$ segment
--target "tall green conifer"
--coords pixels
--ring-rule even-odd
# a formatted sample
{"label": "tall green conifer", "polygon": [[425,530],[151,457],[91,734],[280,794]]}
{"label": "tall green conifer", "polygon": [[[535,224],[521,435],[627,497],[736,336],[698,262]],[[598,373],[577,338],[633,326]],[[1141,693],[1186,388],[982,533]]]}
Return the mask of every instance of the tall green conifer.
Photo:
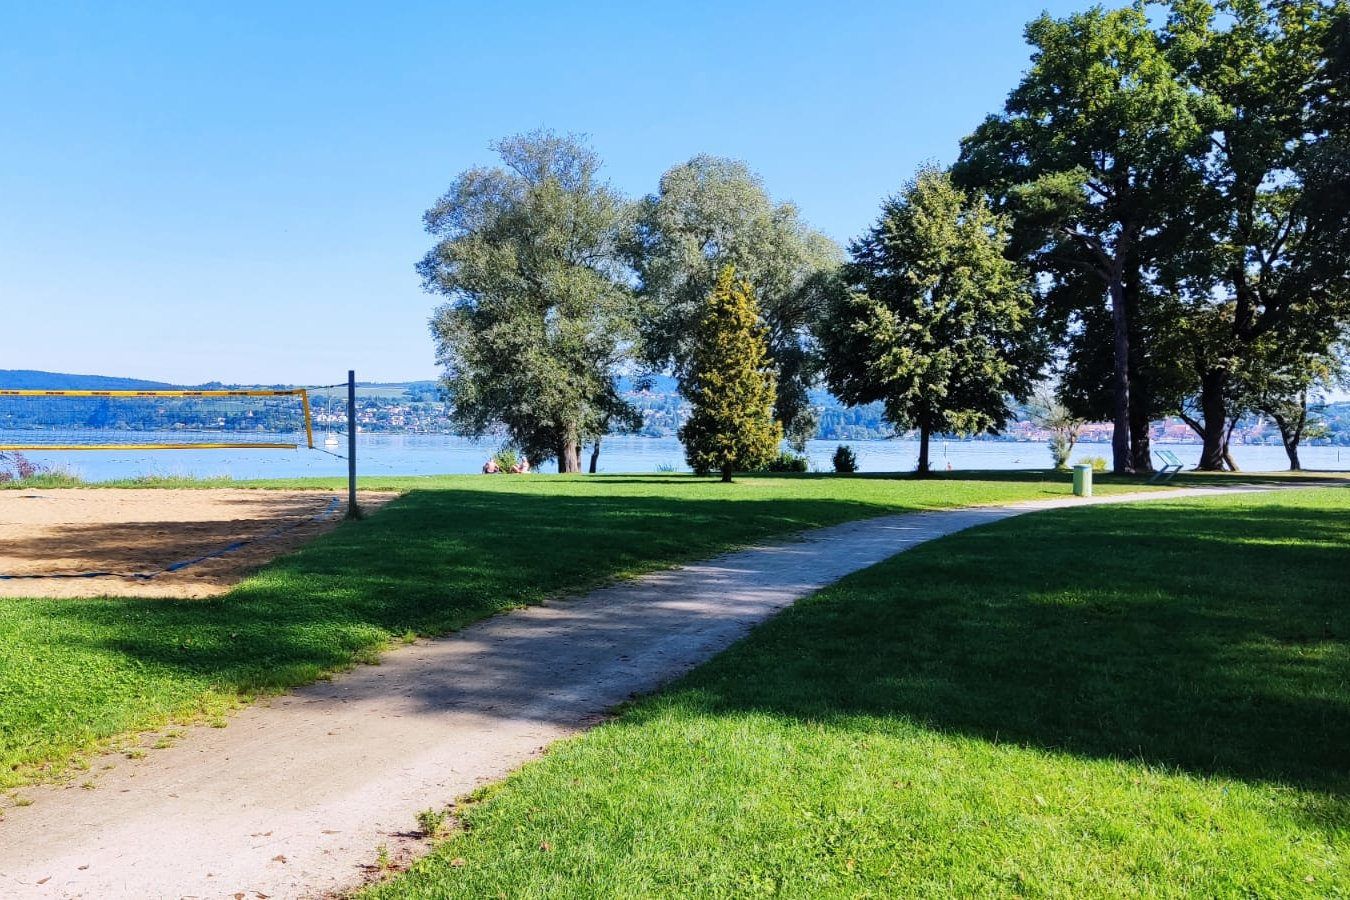
{"label": "tall green conifer", "polygon": [[773,415],[777,380],[768,358],[767,337],[751,285],[736,278],[733,266],[722,267],[694,332],[690,371],[682,381],[682,391],[693,407],[692,415],[679,431],[689,464],[697,473],[720,472],[724,482],[730,482],[734,472],[760,467],[772,459],[782,438],[782,428]]}

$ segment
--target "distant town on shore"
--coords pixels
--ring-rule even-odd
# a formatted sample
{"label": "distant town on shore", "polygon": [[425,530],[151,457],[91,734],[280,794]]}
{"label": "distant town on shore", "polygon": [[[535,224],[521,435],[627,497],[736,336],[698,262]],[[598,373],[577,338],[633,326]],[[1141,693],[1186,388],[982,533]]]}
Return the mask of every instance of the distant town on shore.
{"label": "distant town on shore", "polygon": [[[435,380],[389,383],[359,383],[356,416],[361,430],[371,433],[453,434],[447,405]],[[26,414],[19,404],[0,405],[0,430],[99,428],[122,430],[157,430],[167,427],[162,415],[140,420],[124,411],[114,420],[90,421],[87,405],[49,403]],[[30,370],[0,370],[0,389],[53,390],[158,390],[180,388],[290,387],[298,385],[239,385],[216,382],[187,386],[131,378],[55,373]],[[838,441],[875,440],[900,436],[884,421],[879,403],[849,408],[825,391],[812,391],[811,398],[821,417],[817,439]],[[688,410],[671,377],[656,377],[644,388],[633,382],[625,385],[624,396],[640,410],[643,424],[634,434],[647,437],[674,437]],[[1350,446],[1350,400],[1318,406],[1317,413],[1325,427],[1323,433],[1305,440],[1307,444],[1322,446]],[[222,419],[218,426],[224,430],[257,430],[270,427],[286,428],[285,420],[294,418],[294,410],[280,404],[258,404],[248,415]],[[341,389],[317,388],[312,391],[314,427],[320,430],[342,428],[346,420],[345,393]],[[1274,423],[1260,416],[1244,419],[1233,434],[1235,444],[1280,446],[1280,435]],[[1026,409],[1018,409],[1018,417],[999,435],[979,435],[980,440],[1042,443],[1050,433],[1033,422]],[[1171,418],[1153,422],[1152,439],[1159,443],[1194,444],[1200,442],[1192,429],[1180,419]],[[1111,442],[1111,423],[1087,423],[1078,438],[1084,442]],[[196,415],[202,407],[189,401],[180,402],[184,416]],[[259,422],[271,416],[275,422]]]}

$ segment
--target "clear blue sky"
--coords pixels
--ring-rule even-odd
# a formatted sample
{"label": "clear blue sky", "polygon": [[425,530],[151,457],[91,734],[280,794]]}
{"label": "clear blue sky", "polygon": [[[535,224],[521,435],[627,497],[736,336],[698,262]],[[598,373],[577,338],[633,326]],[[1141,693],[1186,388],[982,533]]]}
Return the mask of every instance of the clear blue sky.
{"label": "clear blue sky", "polygon": [[1028,62],[1021,27],[1044,8],[1057,15],[1087,6],[1086,0],[911,0],[849,4],[784,2],[522,3],[5,3],[0,46],[0,367],[148,377],[168,381],[333,382],[354,366],[364,380],[429,378],[436,373],[426,321],[436,299],[422,292],[412,267],[430,244],[419,218],[459,170],[492,160],[487,145],[500,136],[540,127],[588,134],[617,187],[635,196],[651,191],[664,169],[700,152],[739,157],[761,173],[774,198],[794,200],[808,221],[843,242],[858,233],[921,160],[951,161],[959,139],[1000,103]]}

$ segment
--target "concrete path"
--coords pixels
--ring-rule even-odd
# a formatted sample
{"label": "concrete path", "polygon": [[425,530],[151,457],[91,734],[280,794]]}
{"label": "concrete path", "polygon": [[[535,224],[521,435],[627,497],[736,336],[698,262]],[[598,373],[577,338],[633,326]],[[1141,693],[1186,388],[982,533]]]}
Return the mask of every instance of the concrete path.
{"label": "concrete path", "polygon": [[888,516],[845,524],[598,590],[586,596],[497,616],[450,636],[389,653],[383,662],[242,711],[223,729],[195,728],[177,745],[136,761],[110,756],[96,762],[95,788],[47,786],[22,790],[33,805],[8,809],[0,820],[0,897],[174,898],[183,897],[314,897],[360,884],[381,843],[396,857],[424,851],[414,832],[417,811],[444,805],[485,782],[500,779],[553,741],[597,722],[608,709],[636,694],[648,692],[719,652],[777,611],[816,590],[917,544],[968,528],[1040,509],[1211,494],[1208,488]]}

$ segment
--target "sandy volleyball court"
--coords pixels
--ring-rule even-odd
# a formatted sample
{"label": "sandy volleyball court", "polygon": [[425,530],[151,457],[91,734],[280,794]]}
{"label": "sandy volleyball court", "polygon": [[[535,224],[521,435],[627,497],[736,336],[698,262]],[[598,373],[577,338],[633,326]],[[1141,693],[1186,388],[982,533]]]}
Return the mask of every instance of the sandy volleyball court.
{"label": "sandy volleyball court", "polygon": [[[345,497],[334,491],[111,489],[37,489],[0,491],[0,597],[89,597],[106,595],[198,598],[219,594],[273,558],[336,526],[345,514]],[[359,501],[366,510],[377,508],[395,495],[362,493]]]}

